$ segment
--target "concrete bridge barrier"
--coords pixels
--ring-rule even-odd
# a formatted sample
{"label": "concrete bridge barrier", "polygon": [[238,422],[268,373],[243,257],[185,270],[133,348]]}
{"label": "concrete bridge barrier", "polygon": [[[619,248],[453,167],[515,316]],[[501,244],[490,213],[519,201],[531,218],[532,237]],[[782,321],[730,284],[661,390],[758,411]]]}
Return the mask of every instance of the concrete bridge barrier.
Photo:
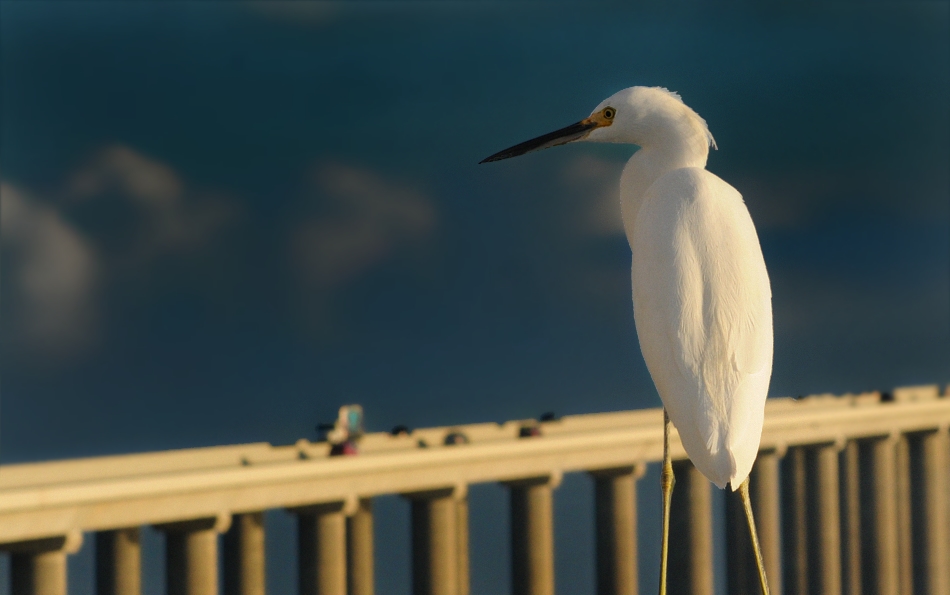
{"label": "concrete bridge barrier", "polygon": [[[516,595],[554,595],[553,501],[563,473],[587,472],[595,485],[596,589],[599,595],[636,595],[638,588],[636,483],[647,466],[662,459],[663,433],[661,409],[563,417],[546,421],[524,420],[364,435],[358,456],[330,456],[330,445],[302,440],[288,447],[263,443],[0,466],[0,549],[10,553],[12,595],[68,595],[66,557],[82,548],[83,533],[95,532],[97,592],[101,595],[140,595],[142,591],[140,527],[152,526],[165,533],[167,595],[261,595],[265,594],[264,510],[287,509],[298,521],[299,595],[372,595],[374,590],[373,496],[401,493],[411,503],[413,592],[422,595],[469,595],[468,486],[493,481],[507,486],[510,496],[512,593]],[[752,472],[752,497],[773,594],[950,594],[950,396],[932,386],[896,389],[892,392],[768,400],[760,455]],[[670,593],[712,594],[715,581],[710,485],[692,466],[674,433],[673,452],[677,476],[672,525],[675,543],[685,544],[672,553]],[[727,574],[730,594],[759,592],[742,515],[727,498]]]}

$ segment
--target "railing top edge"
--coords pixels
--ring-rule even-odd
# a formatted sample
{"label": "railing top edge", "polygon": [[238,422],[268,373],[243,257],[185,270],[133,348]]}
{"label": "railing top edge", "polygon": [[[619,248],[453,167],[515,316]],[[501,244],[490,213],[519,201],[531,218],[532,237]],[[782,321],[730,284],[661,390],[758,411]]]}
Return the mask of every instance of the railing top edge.
{"label": "railing top edge", "polygon": [[[292,445],[274,446],[268,443],[255,443],[31,463],[22,463],[0,466],[0,494],[16,488],[155,475],[163,475],[291,464],[306,460],[326,460],[330,447],[324,442],[312,442],[303,439]],[[888,405],[888,416],[894,412],[889,407],[912,408],[920,404],[950,402],[935,385],[894,389],[892,400],[884,402],[881,393],[874,392],[842,395],[815,395],[803,398],[769,398],[766,407],[766,434],[769,428],[802,421],[830,408],[845,410],[877,410],[870,405]],[[484,423],[419,429],[408,436],[393,436],[383,432],[367,434],[361,444],[361,458],[377,456],[389,452],[419,452],[419,439],[425,439],[428,448],[438,450],[457,448],[443,444],[444,436],[451,432],[469,432],[473,444],[519,444],[518,428],[535,420],[511,420],[502,424]],[[553,438],[578,434],[654,426],[662,414],[660,408],[573,415],[540,424],[546,437]]]}
{"label": "railing top edge", "polygon": [[[657,408],[630,412],[569,416],[544,426],[547,431],[540,437],[494,439],[491,424],[479,425],[488,438],[463,445],[371,450],[353,457],[326,457],[326,443],[303,442],[288,446],[274,446],[264,443],[218,447],[218,452],[251,451],[261,458],[217,467],[165,468],[160,473],[84,478],[74,474],[69,481],[0,487],[0,542],[77,530],[95,530],[293,506],[478,483],[513,480],[526,477],[643,464],[659,460],[662,450],[661,410]],[[769,399],[761,448],[783,451],[785,447],[813,444],[838,443],[842,440],[891,435],[950,425],[950,398],[931,387],[908,387],[894,391],[886,401],[879,392],[837,397],[819,396],[802,399]],[[674,459],[686,456],[674,431]],[[119,520],[103,517],[103,510],[125,510]],[[513,420],[506,432],[530,420]]]}
{"label": "railing top edge", "polygon": [[[613,448],[633,448],[640,444],[641,455],[637,459],[642,462],[656,462],[661,455],[662,427],[658,424],[595,430],[503,442],[499,441],[411,451],[382,451],[356,456],[284,461],[269,464],[217,469],[205,469],[37,486],[28,486],[0,491],[0,511],[51,503],[55,500],[63,502],[94,501],[131,497],[160,492],[177,493],[221,487],[361,475],[432,466],[465,466],[484,461],[503,462],[510,458],[558,457]],[[900,431],[915,431],[950,421],[950,401],[934,401],[903,404],[903,415],[892,411],[886,417],[871,409],[857,408],[836,415],[833,423],[819,410],[804,410],[793,416],[767,419],[762,440],[763,448],[807,444],[890,434],[896,428]],[[675,457],[684,456],[674,429]],[[564,471],[584,470],[582,465],[575,468],[565,465]]]}

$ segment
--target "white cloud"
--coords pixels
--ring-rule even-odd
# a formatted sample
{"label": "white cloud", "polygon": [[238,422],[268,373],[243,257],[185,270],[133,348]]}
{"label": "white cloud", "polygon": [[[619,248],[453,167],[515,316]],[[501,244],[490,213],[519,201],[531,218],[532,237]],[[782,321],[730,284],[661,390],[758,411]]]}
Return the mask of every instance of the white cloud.
{"label": "white cloud", "polygon": [[342,286],[428,236],[436,227],[437,217],[432,201],[422,192],[412,187],[385,179],[370,170],[341,164],[323,164],[314,169],[312,180],[315,190],[325,201],[321,212],[298,226],[292,235],[292,251],[299,273],[306,284],[313,290],[325,292]]}
{"label": "white cloud", "polygon": [[[97,152],[87,163],[74,172],[55,202],[7,183],[2,183],[2,239],[4,250],[4,291],[9,297],[5,308],[8,339],[19,349],[34,349],[55,357],[77,354],[95,343],[99,334],[100,309],[98,299],[106,284],[130,274],[148,273],[156,258],[168,255],[191,258],[215,240],[216,234],[235,221],[237,209],[230,200],[191,189],[171,167],[125,146],[115,145]],[[118,223],[94,219],[82,229],[74,223],[76,212],[103,200],[116,200],[132,206],[133,217]],[[113,234],[121,239],[111,245],[102,238]],[[101,203],[109,214],[117,210],[115,204]]]}
{"label": "white cloud", "polygon": [[169,167],[122,145],[114,145],[99,152],[88,165],[75,173],[70,182],[71,193],[78,199],[87,199],[111,190],[117,191],[143,206],[152,210],[172,209],[180,203],[183,191],[182,183],[177,174]]}
{"label": "white cloud", "polygon": [[71,354],[88,346],[96,339],[97,302],[96,298],[100,268],[95,251],[86,237],[64,219],[56,209],[30,198],[8,183],[0,182],[0,233],[5,253],[11,256],[9,270],[4,273],[19,315],[6,319],[13,335],[21,337],[27,346],[59,355]]}
{"label": "white cloud", "polygon": [[172,168],[123,145],[114,145],[100,151],[71,177],[67,193],[72,201],[93,201],[108,193],[115,193],[139,208],[142,213],[142,229],[136,233],[136,245],[127,247],[125,259],[137,266],[156,256],[172,252],[181,252],[196,248],[208,242],[215,233],[232,222],[237,213],[233,203],[223,199],[198,192],[186,185]]}

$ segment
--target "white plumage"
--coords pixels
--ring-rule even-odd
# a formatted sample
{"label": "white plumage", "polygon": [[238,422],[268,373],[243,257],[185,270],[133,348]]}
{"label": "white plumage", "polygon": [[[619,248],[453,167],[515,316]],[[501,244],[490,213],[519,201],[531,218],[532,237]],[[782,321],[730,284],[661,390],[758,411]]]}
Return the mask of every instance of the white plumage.
{"label": "white plumage", "polygon": [[738,192],[713,174],[696,167],[676,169],[662,176],[647,189],[635,218],[631,247],[635,256],[632,271],[634,312],[641,349],[657,389],[695,467],[722,489],[729,482],[735,490],[750,472],[758,450],[772,362],[772,330],[769,282],[753,224]]}
{"label": "white plumage", "polygon": [[771,372],[773,337],[769,280],[754,225],[738,191],[705,169],[710,144],[715,144],[704,120],[683,103],[678,96],[663,89],[636,87],[619,92],[603,103],[617,109],[613,125],[592,131],[589,140],[627,141],[642,146],[625,167],[620,184],[622,215],[633,255],[632,278],[635,321],[642,352],[660,396],[693,464],[720,489],[729,483],[735,490],[751,471],[760,443],[765,401]]}
{"label": "white plumage", "polygon": [[661,88],[634,87],[618,92],[600,104],[589,117],[577,123],[494,154],[482,162],[495,161],[570,142],[583,140],[635,144],[641,147],[628,162],[621,176],[620,191],[624,227],[633,254],[632,277],[634,316],[643,355],[668,415],[664,422],[664,460],[661,478],[663,493],[660,595],[666,595],[670,504],[674,480],[670,456],[670,421],[676,428],[694,466],[721,489],[728,484],[741,495],[753,545],[762,593],[768,595],[769,589],[749,498],[748,478],[759,448],[773,353],[771,294],[767,272],[752,220],[737,190],[705,169],[709,148],[716,144],[704,120],[682,102],[680,96]]}
{"label": "white plumage", "polygon": [[634,314],[643,356],[666,409],[693,463],[704,475],[721,488],[730,483],[735,490],[749,474],[758,450],[772,362],[772,322],[769,280],[753,223],[738,191],[705,169],[709,148],[716,144],[704,120],[683,103],[679,95],[662,88],[628,87],[605,100],[585,120],[502,151],[482,161],[495,161],[574,141],[627,143],[641,146],[624,168],[620,183],[621,207],[625,230],[633,255],[632,275]]}

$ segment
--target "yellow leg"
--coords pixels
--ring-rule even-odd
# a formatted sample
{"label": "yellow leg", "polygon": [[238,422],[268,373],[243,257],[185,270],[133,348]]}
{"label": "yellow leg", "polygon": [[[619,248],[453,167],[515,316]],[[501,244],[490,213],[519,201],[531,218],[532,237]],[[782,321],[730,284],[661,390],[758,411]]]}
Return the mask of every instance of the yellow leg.
{"label": "yellow leg", "polygon": [[671,421],[664,407],[664,458],[661,473],[661,485],[663,494],[662,507],[662,522],[661,555],[659,587],[659,595],[666,595],[667,589],[667,577],[670,509],[672,493],[675,482],[671,461],[670,446]]}
{"label": "yellow leg", "polygon": [[749,495],[749,478],[747,477],[740,486],[739,490],[742,499],[746,517],[753,546],[760,581],[761,589],[763,595],[769,595],[769,589],[765,571],[763,558],[758,538]]}

